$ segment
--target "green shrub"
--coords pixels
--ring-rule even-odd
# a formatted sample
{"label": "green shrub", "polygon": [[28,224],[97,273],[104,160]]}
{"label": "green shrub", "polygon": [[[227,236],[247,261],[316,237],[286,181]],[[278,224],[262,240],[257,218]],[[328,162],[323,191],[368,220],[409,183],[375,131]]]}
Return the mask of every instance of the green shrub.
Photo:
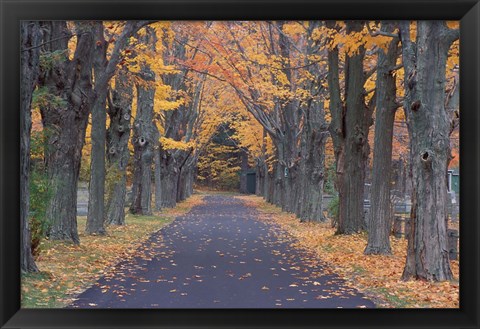
{"label": "green shrub", "polygon": [[29,225],[31,233],[31,248],[33,256],[38,256],[40,249],[40,242],[45,236],[50,226],[50,224],[46,216],[46,208],[52,196],[52,194],[44,162],[44,154],[49,134],[46,129],[41,131],[32,131],[31,135],[30,152],[29,203],[30,201],[29,216]]}
{"label": "green shrub", "polygon": [[29,188],[30,192],[30,200],[29,223],[31,234],[31,248],[33,256],[38,256],[40,252],[40,243],[45,236],[50,226],[50,222],[47,218],[46,213],[48,203],[52,195],[48,179],[45,173],[33,170],[30,174]]}
{"label": "green shrub", "polygon": [[331,218],[333,223],[336,223],[338,218],[339,200],[339,198],[337,194],[335,194],[331,201],[329,203],[327,207],[329,217]]}
{"label": "green shrub", "polygon": [[335,195],[336,194],[335,183],[336,168],[335,163],[332,163],[331,165],[326,168],[326,173],[324,183],[324,193],[331,195]]}

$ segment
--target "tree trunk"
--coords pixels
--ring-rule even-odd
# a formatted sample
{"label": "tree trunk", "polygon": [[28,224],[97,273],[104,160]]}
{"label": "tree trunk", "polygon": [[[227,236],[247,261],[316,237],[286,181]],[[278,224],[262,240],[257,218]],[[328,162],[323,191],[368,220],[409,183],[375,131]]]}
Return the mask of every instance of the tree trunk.
{"label": "tree trunk", "polygon": [[240,193],[246,194],[248,193],[247,186],[247,170],[249,169],[248,162],[248,155],[245,149],[241,148],[240,151],[241,164],[240,169]]}
{"label": "tree trunk", "polygon": [[[363,62],[365,51],[364,47],[360,47],[358,53],[351,56],[346,57],[346,110],[345,120],[346,130],[345,162],[346,166],[345,171],[344,182],[346,190],[345,200],[341,205],[345,207],[346,215],[342,227],[339,227],[338,233],[349,234],[359,232],[365,228],[364,221],[364,189],[366,166],[369,151],[368,142],[368,125],[366,131],[364,122],[365,118],[365,112],[364,91],[363,86],[365,81],[363,69]],[[363,23],[356,21],[347,21],[347,33],[361,31],[363,27]]]}
{"label": "tree trunk", "polygon": [[[282,158],[282,164],[287,171],[282,175],[283,181],[282,210],[289,212],[295,212],[298,199],[297,188],[300,188],[301,180],[296,181],[300,176],[299,160],[298,139],[302,137],[299,129],[301,112],[299,108],[299,101],[295,99],[288,99],[286,102],[282,100],[281,111],[281,121],[283,126],[284,134],[283,139],[280,143],[282,144],[281,151],[283,151]],[[282,70],[289,83],[284,87],[288,87],[293,94],[296,91],[297,83],[291,69],[287,68],[291,66],[290,57],[290,49],[292,42],[284,33],[280,33],[278,43],[279,49],[279,53],[282,57],[285,66]],[[284,21],[278,21],[277,24],[280,31],[286,22]]]}
{"label": "tree trunk", "polygon": [[256,177],[255,194],[258,196],[263,196],[264,194],[265,181],[264,160],[260,158],[257,162],[256,168]]}
{"label": "tree trunk", "polygon": [[406,263],[402,279],[417,279],[433,281],[451,280],[453,276],[450,268],[447,244],[446,219],[447,215],[447,169],[450,153],[449,133],[451,124],[445,105],[445,76],[446,62],[450,45],[459,35],[458,30],[449,30],[444,21],[418,21],[417,26],[417,39],[414,44],[410,39],[410,29],[409,22],[400,22],[404,68],[405,66],[405,100],[404,105],[407,115],[407,122],[410,138],[410,154],[413,183],[411,220]]}
{"label": "tree trunk", "polygon": [[[73,60],[69,61],[65,54],[67,50],[69,33],[65,21],[53,21],[43,23],[44,37],[44,52],[52,56],[52,67],[41,74],[39,86],[47,88],[49,93],[55,100],[41,107],[42,120],[44,128],[48,135],[48,145],[45,151],[45,158],[48,177],[52,185],[52,197],[47,207],[47,217],[51,222],[51,226],[47,234],[51,240],[64,240],[79,244],[76,214],[77,186],[81,157],[88,117],[91,105],[92,93],[91,76],[94,38],[92,25],[85,22],[76,23],[77,37],[77,44]],[[53,55],[62,53],[60,60]]]}
{"label": "tree trunk", "polygon": [[[151,178],[154,147],[156,143],[154,139],[153,116],[153,106],[155,90],[151,87],[145,87],[137,84],[137,92],[138,96],[137,101],[138,107],[133,129],[134,133],[132,142],[134,146],[134,175],[132,192],[133,196],[132,204],[130,210],[133,214],[152,215],[151,202]],[[154,79],[152,71],[144,67],[144,75],[148,76],[152,79]]]}
{"label": "tree trunk", "polygon": [[21,21],[21,107],[20,111],[21,115],[21,121],[20,164],[21,168],[20,185],[21,190],[20,195],[21,199],[20,208],[20,220],[21,234],[20,267],[22,272],[37,272],[38,270],[32,255],[31,248],[31,235],[29,227],[29,220],[30,196],[29,192],[30,154],[31,112],[32,94],[37,83],[39,74],[39,67],[40,49],[38,46],[41,41],[39,22]]}
{"label": "tree trunk", "polygon": [[154,174],[155,194],[155,210],[159,212],[162,208],[162,195],[161,166],[161,159],[160,150],[159,148],[154,150],[154,158],[155,170]]}
{"label": "tree trunk", "polygon": [[[105,196],[105,156],[106,134],[106,93],[97,96],[97,99],[92,108],[91,147],[91,159],[90,174],[89,191],[88,210],[86,228],[86,234],[90,234],[105,235],[106,232],[104,227],[105,205],[104,194]],[[97,21],[94,28],[95,32],[96,45],[94,49],[93,68],[96,83],[100,82],[99,77],[104,74],[107,64],[106,53],[108,45],[104,38],[104,28],[102,22]]]}
{"label": "tree trunk", "polygon": [[266,190],[267,195],[266,200],[266,201],[270,203],[275,204],[275,199],[274,201],[275,195],[275,190],[276,184],[275,180],[276,174],[276,170],[274,169],[273,168],[272,172],[268,172],[268,178],[267,183],[268,181],[268,187]]}
{"label": "tree trunk", "polygon": [[283,203],[284,187],[284,179],[285,167],[280,163],[283,159],[280,154],[284,153],[278,149],[283,146],[279,143],[276,147],[277,157],[273,174],[273,180],[271,189],[273,190],[272,197],[273,204],[277,206],[282,207]]}
{"label": "tree trunk", "polygon": [[[328,133],[326,129],[324,102],[325,93],[322,88],[318,88],[317,81],[323,80],[321,76],[321,69],[320,65],[308,65],[308,71],[315,79],[311,82],[307,82],[306,89],[310,90],[311,96],[306,105],[305,114],[305,122],[302,143],[302,174],[304,182],[301,191],[302,197],[300,200],[299,216],[302,221],[325,221],[326,219],[323,213],[323,195],[325,171],[325,146]],[[314,54],[317,50],[317,46],[313,40],[309,37],[306,50],[306,54]],[[315,22],[310,25],[308,31],[308,36],[311,36],[313,32],[321,23]],[[311,61],[307,61],[307,65]]]}
{"label": "tree trunk", "polygon": [[127,69],[123,68],[119,72],[115,82],[115,89],[112,90],[108,114],[110,118],[110,124],[107,133],[107,150],[108,176],[110,180],[108,187],[106,221],[107,224],[120,225],[125,225],[126,186],[126,170],[130,156],[130,152],[128,148],[128,141],[130,138],[130,131],[131,111],[133,96],[133,85],[127,74]]}
{"label": "tree trunk", "polygon": [[180,202],[186,200],[188,193],[188,178],[190,175],[190,169],[189,165],[184,165],[180,167],[179,171],[177,189],[177,200],[175,201]]}
{"label": "tree trunk", "polygon": [[262,151],[261,156],[257,163],[257,174],[256,179],[257,177],[256,190],[256,195],[263,196],[266,200],[266,194],[268,190],[268,167],[266,161],[267,156],[266,151],[266,145],[267,131],[263,128],[262,145]]}
{"label": "tree trunk", "polygon": [[[148,63],[142,61],[139,75],[144,82],[137,84],[137,111],[134,123],[132,143],[134,147],[134,173],[132,191],[132,203],[130,208],[131,214],[152,215],[151,203],[152,199],[152,169],[155,147],[158,143],[158,131],[154,121],[155,74]],[[152,28],[147,28],[146,34],[141,37],[141,41],[148,47],[150,51],[155,51],[157,42],[155,33]]]}
{"label": "tree trunk", "polygon": [[177,162],[171,151],[161,150],[161,172],[162,188],[166,191],[170,191],[167,193],[162,193],[162,207],[168,208],[172,208],[176,206],[176,202],[178,182],[178,173]]}
{"label": "tree trunk", "polygon": [[[376,85],[376,112],[374,146],[373,173],[371,200],[371,206],[368,227],[368,243],[364,254],[390,254],[391,250],[389,237],[391,229],[392,217],[390,191],[391,191],[392,151],[393,132],[395,113],[397,108],[396,99],[396,81],[392,70],[396,64],[398,48],[398,38],[393,38],[386,53],[381,49],[378,50],[377,76]],[[383,20],[381,30],[389,33],[394,30],[395,24]]]}
{"label": "tree trunk", "polygon": [[[345,108],[342,102],[339,78],[339,52],[338,47],[328,50],[328,72],[327,79],[329,88],[330,100],[329,106],[331,115],[331,122],[329,126],[329,131],[333,141],[336,169],[336,173],[334,183],[339,198],[339,202],[337,216],[332,221],[332,226],[343,227],[345,220],[345,206],[341,204],[345,202],[345,188],[344,184],[345,158]],[[335,21],[330,21],[325,23],[328,28],[335,28]]]}
{"label": "tree trunk", "polygon": [[308,146],[308,154],[306,160],[306,170],[305,174],[306,182],[303,204],[303,208],[300,217],[302,221],[312,221],[314,222],[325,221],[325,218],[323,214],[323,200],[324,170],[325,148],[326,134],[316,129],[310,135]]}

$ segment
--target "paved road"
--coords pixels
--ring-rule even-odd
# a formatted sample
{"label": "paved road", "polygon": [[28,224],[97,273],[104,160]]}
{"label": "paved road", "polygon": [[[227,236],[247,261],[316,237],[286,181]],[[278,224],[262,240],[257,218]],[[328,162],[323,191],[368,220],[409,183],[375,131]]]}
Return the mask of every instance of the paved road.
{"label": "paved road", "polygon": [[206,196],[203,204],[195,207],[187,214],[153,235],[139,250],[136,256],[118,264],[94,285],[83,293],[70,307],[79,308],[335,308],[374,307],[374,304],[357,291],[346,286],[343,280],[334,274],[328,273],[312,254],[293,246],[294,241],[278,227],[259,221],[256,210],[246,206],[242,201],[228,196]]}

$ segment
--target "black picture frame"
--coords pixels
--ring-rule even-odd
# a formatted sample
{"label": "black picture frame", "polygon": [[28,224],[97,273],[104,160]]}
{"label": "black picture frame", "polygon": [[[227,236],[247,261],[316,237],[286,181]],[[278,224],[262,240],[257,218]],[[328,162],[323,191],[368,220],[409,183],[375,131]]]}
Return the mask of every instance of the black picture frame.
{"label": "black picture frame", "polygon": [[[0,328],[195,328],[199,327],[222,328],[264,328],[268,327],[289,328],[317,327],[322,328],[356,328],[385,327],[408,328],[479,328],[479,224],[479,136],[480,124],[479,117],[480,5],[477,0],[395,0],[391,1],[367,0],[299,0],[177,0],[110,0],[25,0],[0,0],[1,47],[0,174],[0,229],[1,239],[0,262]],[[247,19],[251,20],[282,19],[306,20],[345,19],[436,19],[461,20],[460,60],[461,64],[461,91],[460,160],[462,198],[460,206],[461,216],[460,309],[350,309],[346,310],[328,309],[309,310],[279,309],[196,309],[192,310],[106,309],[20,309],[19,232],[19,135],[20,124],[19,111],[19,20],[53,20],[57,19],[116,20],[137,19],[186,20],[230,20]]]}

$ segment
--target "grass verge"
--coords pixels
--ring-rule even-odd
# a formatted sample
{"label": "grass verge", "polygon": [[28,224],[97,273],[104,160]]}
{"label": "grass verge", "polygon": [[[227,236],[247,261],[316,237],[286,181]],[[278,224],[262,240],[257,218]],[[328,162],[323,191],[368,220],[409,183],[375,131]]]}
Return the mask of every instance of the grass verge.
{"label": "grass verge", "polygon": [[201,203],[203,198],[202,194],[194,194],[187,200],[177,204],[177,208],[165,209],[151,216],[139,216],[127,214],[125,226],[107,226],[107,236],[89,236],[84,234],[86,222],[86,216],[78,217],[78,225],[81,244],[77,245],[56,241],[43,240],[41,246],[41,252],[36,262],[41,272],[22,275],[22,299],[21,304],[23,308],[61,308],[71,303],[74,297],[85,290],[104,274],[106,270],[122,260],[133,256],[140,245],[152,234],[172,222],[175,218],[188,212],[192,207]]}
{"label": "grass verge", "polygon": [[[300,247],[314,251],[319,259],[326,262],[332,270],[348,281],[350,285],[365,293],[380,307],[387,308],[459,308],[459,284],[458,280],[450,282],[401,281],[400,278],[402,274],[406,258],[407,240],[391,238],[392,255],[387,256],[379,255],[363,255],[367,242],[367,235],[363,233],[351,235],[335,235],[335,229],[331,227],[330,223],[300,223],[294,214],[283,213],[280,208],[265,202],[260,196],[236,196],[258,210],[261,215],[261,219],[277,224],[295,238]],[[459,261],[451,261],[451,267],[455,278],[459,278]]]}

